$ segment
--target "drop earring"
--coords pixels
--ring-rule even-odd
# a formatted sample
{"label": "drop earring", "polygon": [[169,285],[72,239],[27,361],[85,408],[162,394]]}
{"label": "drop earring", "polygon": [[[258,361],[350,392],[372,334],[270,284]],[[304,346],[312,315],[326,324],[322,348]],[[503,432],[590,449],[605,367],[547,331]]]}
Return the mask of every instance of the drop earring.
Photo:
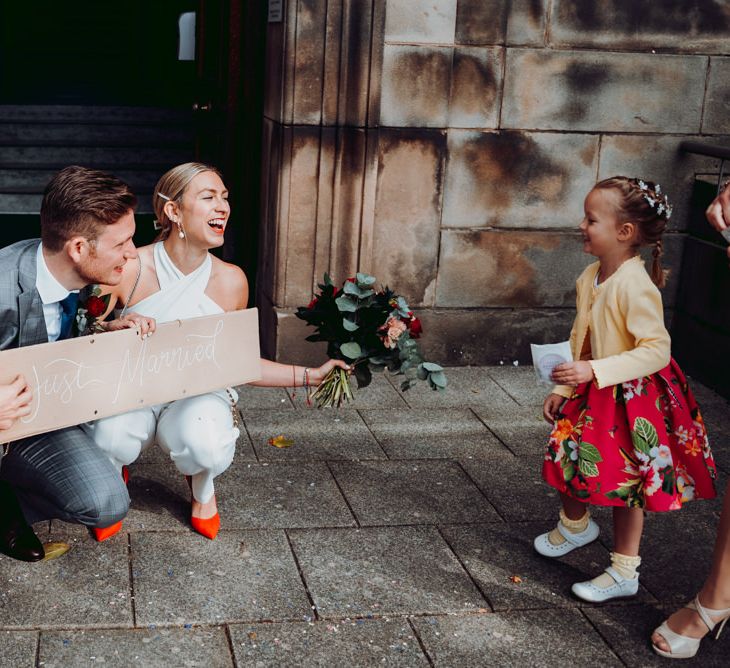
{"label": "drop earring", "polygon": [[179,221],[175,221],[178,227],[178,236],[181,240],[185,238],[185,234]]}

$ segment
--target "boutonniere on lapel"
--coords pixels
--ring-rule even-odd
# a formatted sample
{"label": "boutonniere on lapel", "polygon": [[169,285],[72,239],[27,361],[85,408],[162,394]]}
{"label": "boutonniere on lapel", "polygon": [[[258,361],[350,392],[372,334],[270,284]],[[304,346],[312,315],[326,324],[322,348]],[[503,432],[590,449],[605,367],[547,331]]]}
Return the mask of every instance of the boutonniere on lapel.
{"label": "boutonniere on lapel", "polygon": [[101,290],[98,286],[94,286],[79,300],[76,318],[77,331],[79,336],[83,336],[98,333],[106,331],[105,330],[99,318],[106,313],[110,302],[111,294],[101,295]]}

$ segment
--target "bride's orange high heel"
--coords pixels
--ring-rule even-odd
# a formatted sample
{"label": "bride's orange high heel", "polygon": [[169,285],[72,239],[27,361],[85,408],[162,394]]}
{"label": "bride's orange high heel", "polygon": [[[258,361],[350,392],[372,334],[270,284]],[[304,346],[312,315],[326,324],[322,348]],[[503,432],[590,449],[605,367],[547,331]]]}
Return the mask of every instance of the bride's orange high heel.
{"label": "bride's orange high heel", "polygon": [[[122,522],[120,521],[110,526],[102,528],[90,528],[95,539],[99,542],[106,540],[119,532],[122,527]],[[122,466],[122,478],[125,484],[128,485],[129,475],[127,466]]]}
{"label": "bride's orange high heel", "polygon": [[[220,516],[217,511],[212,517],[204,519],[193,516],[191,510],[191,525],[194,531],[211,540],[215,539],[220,529]],[[192,480],[191,476],[185,476],[191,491],[192,496]]]}

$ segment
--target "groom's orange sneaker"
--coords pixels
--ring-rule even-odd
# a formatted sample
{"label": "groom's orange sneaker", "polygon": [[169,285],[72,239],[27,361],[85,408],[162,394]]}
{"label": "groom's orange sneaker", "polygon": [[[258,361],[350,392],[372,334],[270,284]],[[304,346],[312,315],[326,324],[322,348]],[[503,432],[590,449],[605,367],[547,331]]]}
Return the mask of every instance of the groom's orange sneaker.
{"label": "groom's orange sneaker", "polygon": [[92,533],[96,540],[99,542],[106,540],[114,535],[120,531],[122,527],[122,522],[120,521],[110,526],[103,528],[91,528]]}

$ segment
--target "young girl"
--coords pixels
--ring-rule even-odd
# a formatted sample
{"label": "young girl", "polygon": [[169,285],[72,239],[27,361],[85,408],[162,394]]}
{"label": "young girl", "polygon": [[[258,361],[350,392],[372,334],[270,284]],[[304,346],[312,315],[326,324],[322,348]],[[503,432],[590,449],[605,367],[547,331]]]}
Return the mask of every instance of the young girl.
{"label": "young girl", "polygon": [[[618,176],[598,182],[585,199],[585,215],[580,225],[584,251],[598,257],[577,279],[577,315],[569,338],[575,361],[557,366],[552,375],[558,384],[544,402],[544,418],[555,425],[544,456],[543,478],[561,493],[562,507],[557,528],[534,539],[535,550],[546,557],[559,557],[598,538],[599,528],[586,509],[589,503],[613,507],[614,546],[609,567],[594,580],[573,584],[573,594],[592,603],[637,594],[639,553],[644,511],[674,511],[693,498],[713,498],[716,473],[702,418],[681,370],[670,356],[670,337],[666,330],[659,287],[664,287],[661,238],[672,210],[658,183]],[[653,246],[651,280],[638,253],[639,246]]]}

